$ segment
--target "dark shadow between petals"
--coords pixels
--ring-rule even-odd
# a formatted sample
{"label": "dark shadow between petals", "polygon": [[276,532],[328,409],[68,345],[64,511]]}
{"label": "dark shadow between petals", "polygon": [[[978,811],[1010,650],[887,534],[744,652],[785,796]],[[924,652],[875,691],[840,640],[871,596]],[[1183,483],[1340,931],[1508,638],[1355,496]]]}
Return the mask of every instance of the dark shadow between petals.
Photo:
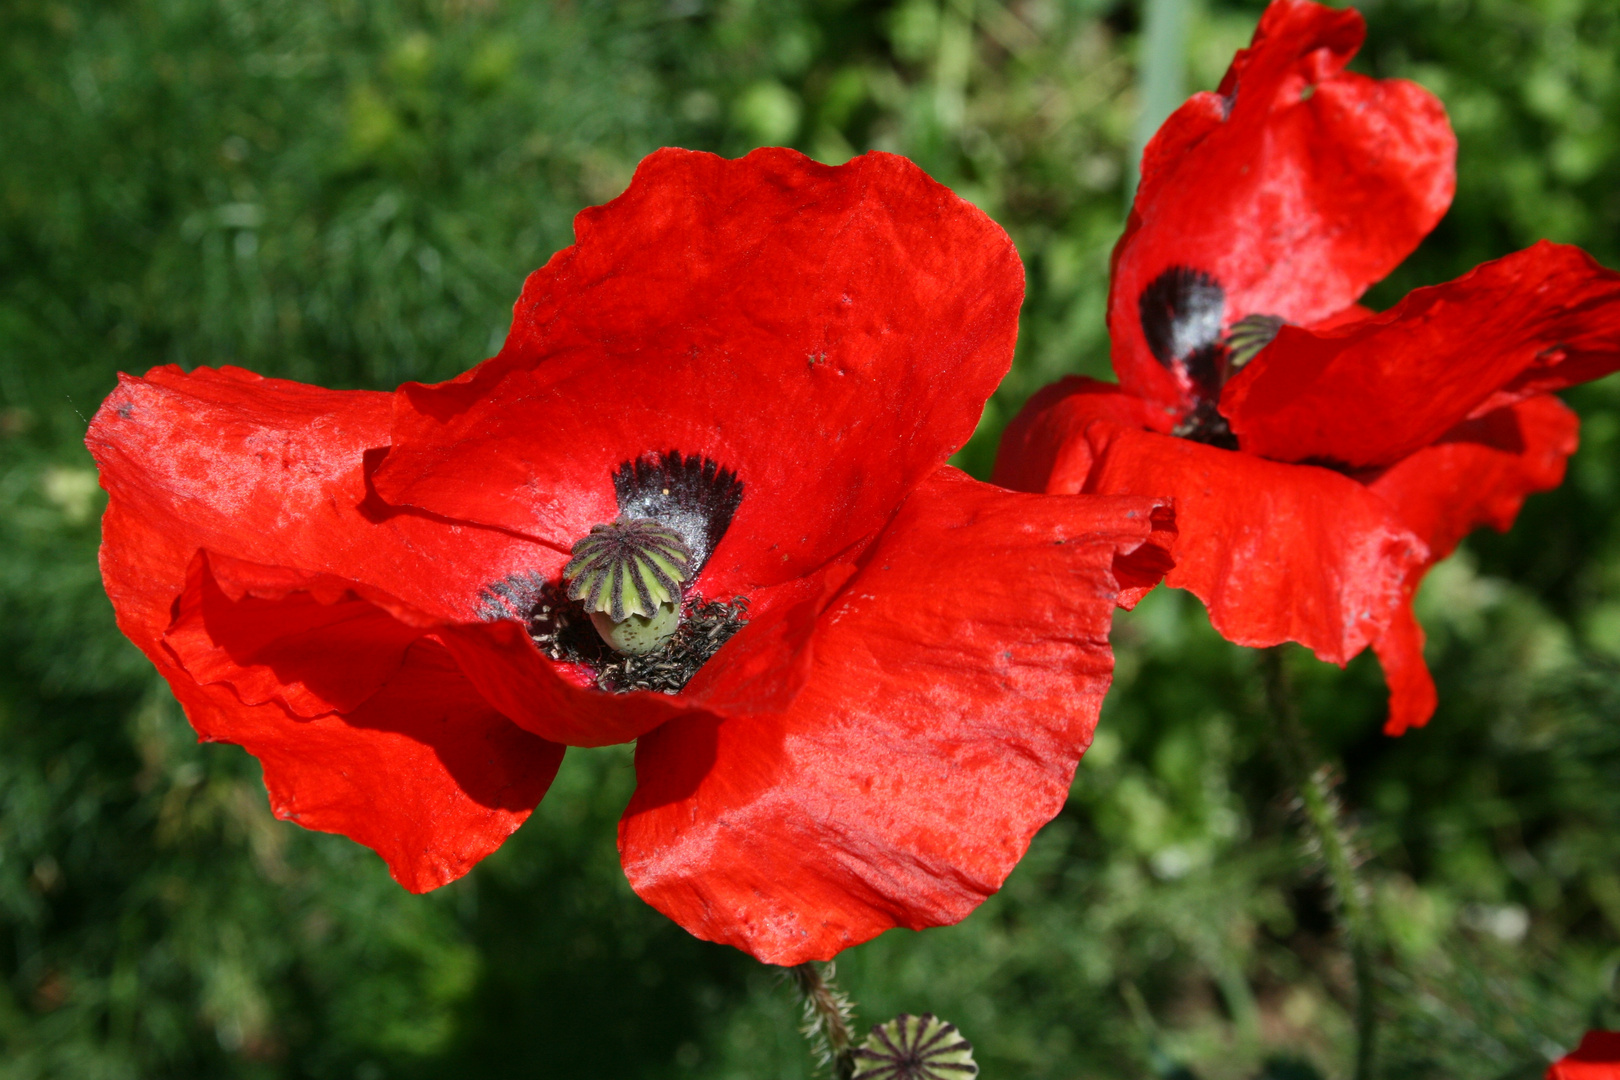
{"label": "dark shadow between petals", "polygon": [[444,646],[425,638],[411,645],[399,670],[374,696],[341,720],[352,727],[401,735],[431,749],[442,766],[469,799],[485,808],[511,811],[533,809],[560,764],[564,748],[521,729],[491,707],[470,684]]}

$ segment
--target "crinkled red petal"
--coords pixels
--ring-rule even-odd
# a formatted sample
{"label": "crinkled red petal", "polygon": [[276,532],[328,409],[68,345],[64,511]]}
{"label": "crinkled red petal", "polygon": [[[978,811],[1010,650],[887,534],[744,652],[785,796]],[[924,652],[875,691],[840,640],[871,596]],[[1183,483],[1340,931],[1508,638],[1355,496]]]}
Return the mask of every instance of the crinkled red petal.
{"label": "crinkled red petal", "polygon": [[1416,290],[1387,312],[1319,334],[1290,326],[1226,385],[1220,406],[1244,450],[1280,461],[1326,461],[1356,467],[1390,466],[1434,442],[1460,422],[1539,391],[1620,369],[1620,275],[1602,267],[1577,248],[1545,242],[1480,266],[1453,282]]}
{"label": "crinkled red petal", "polygon": [[1422,572],[1414,572],[1408,586],[1406,599],[1397,608],[1387,628],[1372,644],[1384,673],[1389,692],[1389,709],[1384,728],[1386,734],[1397,737],[1411,728],[1426,725],[1438,703],[1437,691],[1423,656],[1424,634],[1412,611],[1410,595]]}
{"label": "crinkled red petal", "polygon": [[[343,833],[379,851],[400,883],[420,891],[454,879],[495,848],[525,819],[551,782],[563,749],[519,729],[486,702],[438,646],[420,640],[375,602],[384,590],[437,617],[476,618],[481,584],[558,555],[520,538],[388,512],[367,495],[363,468],[367,452],[385,443],[392,410],[387,394],[330,392],[232,369],[187,373],[164,367],[144,379],[125,376],[93,420],[87,439],[109,493],[101,553],[102,576],[121,628],[166,678],[202,738],[241,744],[260,759],[276,812],[312,828]],[[322,650],[341,643],[351,667],[341,671]]]}
{"label": "crinkled red petal", "polygon": [[1432,445],[1422,448],[1384,471],[1368,486],[1394,508],[1402,521],[1427,542],[1433,559],[1444,558],[1473,529],[1483,524],[1506,532],[1529,494],[1556,488],[1563,480],[1566,461],[1578,446],[1579,417],[1557,398],[1543,394],[1459,424]]}
{"label": "crinkled red petal", "polygon": [[830,169],[791,151],[766,149],[736,161],[680,150],[660,150],[643,161],[625,194],[576,218],[576,242],[528,279],[502,353],[462,377],[435,387],[406,385],[399,396],[390,454],[374,478],[384,499],[535,536],[562,548],[617,513],[611,474],[624,462],[669,450],[706,457],[737,473],[745,492],[731,528],[697,583],[706,596],[746,593],[810,573],[879,528],[906,494],[970,436],[986,399],[1010,365],[1023,286],[1022,269],[1010,240],[990,219],[900,157],[874,153]]}
{"label": "crinkled red petal", "polygon": [[1342,664],[1370,643],[1379,655],[1390,686],[1390,733],[1425,723],[1435,707],[1435,690],[1422,656],[1422,632],[1410,611],[1410,591],[1429,564],[1421,538],[1443,539],[1452,525],[1466,531],[1482,520],[1509,521],[1526,491],[1556,485],[1548,456],[1564,445],[1557,416],[1546,405],[1534,404],[1523,421],[1534,447],[1508,461],[1503,449],[1519,431],[1519,422],[1495,418],[1462,426],[1453,445],[1431,448],[1386,473],[1390,496],[1381,501],[1349,477],[1318,468],[1282,465],[1142,430],[1132,414],[1163,415],[1107,384],[1071,377],[1042,390],[1009,426],[997,458],[996,481],[1028,490],[1172,496],[1175,502],[1178,537],[1166,584],[1189,589],[1205,601],[1217,630],[1239,644],[1261,646],[1292,640],[1304,643],[1322,658]]}
{"label": "crinkled red petal", "polygon": [[278,701],[295,715],[310,718],[332,712],[350,712],[378,690],[399,669],[407,649],[424,633],[422,623],[404,621],[340,579],[248,563],[200,550],[193,558],[175,618],[162,639],[188,673],[200,684],[229,683],[246,705]]}
{"label": "crinkled red petal", "polygon": [[494,710],[477,694],[442,648],[425,639],[412,646],[390,680],[351,713],[301,720],[275,704],[247,707],[224,686],[200,686],[161,666],[202,740],[237,743],[260,760],[274,815],[313,830],[340,833],[378,852],[399,884],[413,892],[425,892],[462,877],[520,826],[550,787],[565,749],[524,732]]}
{"label": "crinkled red petal", "polygon": [[1555,1062],[1549,1068],[1546,1075],[1547,1080],[1620,1080],[1620,1033],[1594,1030],[1586,1032],[1576,1050]]}
{"label": "crinkled red petal", "polygon": [[[1485,523],[1502,532],[1509,528],[1528,494],[1552,489],[1562,482],[1567,459],[1577,447],[1579,418],[1556,398],[1543,394],[1458,425],[1436,442],[1387,469],[1369,485],[1429,547],[1431,560],[1443,558],[1474,528]],[[1423,634],[1406,603],[1383,637],[1373,643],[1391,688],[1391,708],[1385,731],[1392,736],[1426,723],[1435,709],[1437,692],[1422,657]],[[1413,591],[1428,564],[1413,573],[1407,591]]]}
{"label": "crinkled red petal", "polygon": [[[146,567],[148,575],[173,587],[164,604],[178,596],[190,558],[201,548],[257,564],[329,574],[380,589],[419,610],[446,620],[472,620],[489,615],[489,586],[514,575],[556,576],[567,554],[500,531],[461,526],[386,507],[368,490],[366,468],[386,452],[392,409],[392,395],[359,391],[333,391],[233,369],[184,371],[163,366],[141,378],[125,375],[97,413],[86,438],[112,500],[151,523],[152,532],[185,539],[177,564]],[[146,558],[139,550],[112,552],[119,559]],[[127,599],[116,594],[112,598],[121,615]]]}
{"label": "crinkled red petal", "polygon": [[[433,638],[456,663],[463,678],[495,709],[529,732],[561,744],[589,746],[632,741],[650,728],[702,705],[700,698],[646,694],[618,695],[581,687],[565,679],[541,657],[522,626],[514,622],[442,623],[364,585],[327,575],[259,565],[203,551],[193,560],[176,618],[162,640],[197,683],[228,683],[247,705],[278,701],[299,717],[353,711],[397,670],[407,649],[424,636]],[[753,682],[749,702],[756,707],[785,703],[796,686],[790,660],[807,635],[779,634],[769,637],[771,659],[789,658],[773,666],[769,683]],[[775,595],[767,595],[761,629],[777,626]]]}
{"label": "crinkled red petal", "polygon": [[992,479],[997,484],[1015,490],[1034,492],[1073,492],[1081,490],[1093,464],[1091,445],[1084,437],[1086,427],[1101,420],[1119,427],[1140,427],[1167,433],[1176,421],[1176,416],[1140,397],[1122,391],[1118,385],[1078,376],[1068,376],[1037,391],[1008,425],[1000,441]]}
{"label": "crinkled red petal", "polygon": [[1319,333],[1338,328],[1373,316],[1377,312],[1357,302],[1318,320],[1305,325],[1307,329]]}
{"label": "crinkled red petal", "polygon": [[1222,292],[1221,328],[1251,314],[1274,315],[1296,324],[1311,324],[1346,306],[1399,263],[1443,216],[1454,191],[1455,140],[1438,99],[1409,81],[1373,79],[1343,70],[1364,39],[1364,22],[1358,13],[1295,0],[1279,0],[1267,7],[1250,48],[1239,52],[1218,91],[1197,94],[1168,119],[1144,152],[1141,184],[1124,234],[1115,250],[1108,314],[1115,370],[1126,388],[1169,408],[1185,408],[1191,387],[1152,354],[1143,330],[1139,305],[1145,289],[1165,272],[1177,266],[1211,275]]}
{"label": "crinkled red petal", "polygon": [[[289,698],[305,705],[333,689],[317,680],[301,699],[290,682],[279,689],[265,687],[262,674],[289,659],[272,645],[249,651],[244,659],[261,661],[257,685],[247,673],[226,679],[219,651],[197,647],[194,653],[209,664],[210,685],[203,685],[183,668],[161,638],[174,610],[180,607],[179,625],[195,631],[203,604],[177,604],[198,536],[173,516],[153,520],[151,503],[123,497],[119,479],[103,472],[114,495],[103,518],[102,573],[122,628],[165,677],[202,740],[238,743],[260,760],[274,813],[309,828],[343,834],[379,852],[397,881],[412,891],[425,891],[462,876],[520,825],[546,791],[560,763],[564,748],[523,731],[488,705],[441,648],[424,639],[409,647],[379,686],[372,687],[384,664],[373,665],[352,695],[365,697],[347,714],[301,718],[281,703]],[[262,704],[247,704],[232,682],[269,691]]]}
{"label": "crinkled red petal", "polygon": [[1192,591],[1206,604],[1213,625],[1224,637],[1241,645],[1263,647],[1290,640],[1306,645],[1321,659],[1342,665],[1382,635],[1405,600],[1405,577],[1427,561],[1428,550],[1383,501],[1353,479],[1323,468],[1282,464],[1151,432],[1093,423],[1085,432],[1097,461],[1083,491],[1173,498],[1178,529],[1174,567],[1165,584]]}
{"label": "crinkled red petal", "polygon": [[959,921],[999,887],[1038,829],[1061,809],[1111,676],[1108,626],[1119,589],[1111,570],[1119,556],[1165,540],[1156,500],[1041,497],[1008,493],[944,468],[910,497],[815,629],[810,679],[788,710],[725,720],[682,718],[641,739],[637,752],[638,789],[620,825],[620,850],[631,884],[643,898],[701,938],[730,943],[776,965],[826,957],[894,926],[921,927]]}

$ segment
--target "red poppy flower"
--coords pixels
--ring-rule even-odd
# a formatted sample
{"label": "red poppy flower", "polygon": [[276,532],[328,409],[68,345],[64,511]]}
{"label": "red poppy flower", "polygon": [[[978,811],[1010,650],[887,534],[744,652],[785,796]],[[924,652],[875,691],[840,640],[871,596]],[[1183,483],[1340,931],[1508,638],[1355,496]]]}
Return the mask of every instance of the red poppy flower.
{"label": "red poppy flower", "polygon": [[1410,599],[1425,571],[1480,523],[1506,530],[1527,494],[1557,486],[1576,443],[1577,417],[1550,393],[1620,368],[1620,278],[1574,248],[1544,243],[1481,266],[1451,283],[1417,290],[1382,315],[1357,306],[1357,298],[1408,254],[1446,211],[1453,191],[1455,142],[1440,102],[1411,82],[1372,79],[1343,70],[1365,36],[1361,15],[1298,0],[1276,0],[1263,15],[1251,47],[1239,52],[1217,91],[1196,94],[1170,118],[1147,147],[1133,210],[1113,256],[1108,319],[1118,385],[1071,377],[1037,393],[1005,433],[995,480],[1018,490],[1173,495],[1179,528],[1176,566],[1165,581],[1199,595],[1221,634],[1247,647],[1297,641],[1340,666],[1371,644],[1391,687],[1390,734],[1427,722],[1436,701]]}
{"label": "red poppy flower", "polygon": [[[789,151],[759,151],[739,161],[667,149],[646,159],[623,196],[576,219],[577,242],[528,278],[501,354],[451,382],[384,393],[330,391],[227,369],[126,376],[98,413],[87,438],[109,493],[101,567],[122,628],[164,674],[203,739],[240,743],[260,759],[276,814],[374,847],[404,887],[421,892],[461,876],[516,828],[547,789],[565,747],[635,741],[639,787],[620,827],[620,851],[634,889],[693,933],[783,964],[825,957],[887,929],[958,921],[999,886],[1038,828],[1060,809],[1110,676],[1109,615],[1163,575],[1170,526],[1164,499],[1029,496],[979,483],[946,466],[1009,365],[1024,280],[1014,248],[1000,228],[902,158],[873,153],[834,170]],[[675,638],[646,655],[614,652],[595,633],[664,610]],[[562,589],[604,605],[589,619]]]}
{"label": "red poppy flower", "polygon": [[1586,1032],[1577,1049],[1551,1065],[1546,1074],[1547,1080],[1620,1080],[1620,1032],[1594,1031]]}

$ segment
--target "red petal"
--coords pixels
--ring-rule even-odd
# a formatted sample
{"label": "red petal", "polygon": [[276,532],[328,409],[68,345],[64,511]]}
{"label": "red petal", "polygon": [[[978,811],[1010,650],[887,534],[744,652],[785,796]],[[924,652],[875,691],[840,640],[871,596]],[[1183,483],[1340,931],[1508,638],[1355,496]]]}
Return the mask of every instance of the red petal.
{"label": "red petal", "polygon": [[[645,694],[610,694],[572,684],[539,655],[523,627],[514,621],[456,624],[439,622],[367,586],[326,575],[263,566],[204,552],[194,559],[176,619],[163,640],[197,683],[228,683],[247,705],[278,701],[299,717],[353,711],[392,675],[413,643],[430,635],[456,663],[462,677],[490,706],[533,734],[564,745],[592,746],[628,742],[660,723],[694,708],[694,698]],[[770,686],[753,688],[767,700],[784,700],[798,684],[779,670]],[[802,637],[785,640],[771,639],[788,651],[802,646]],[[763,627],[774,626],[768,602]]]}
{"label": "red petal", "polygon": [[1455,139],[1438,100],[1410,82],[1369,78],[1342,70],[1363,42],[1364,24],[1359,13],[1291,0],[1279,0],[1267,7],[1250,48],[1238,53],[1218,92],[1197,94],[1170,117],[1147,148],[1132,216],[1115,251],[1109,313],[1115,369],[1125,387],[1168,407],[1184,408],[1192,387],[1155,360],[1144,335],[1138,302],[1149,285],[1174,266],[1213,275],[1224,294],[1221,328],[1249,314],[1268,314],[1299,324],[1313,323],[1348,305],[1401,261],[1441,218],[1454,192]]}
{"label": "red petal", "polygon": [[102,570],[122,627],[168,681],[202,740],[237,742],[260,760],[274,813],[311,829],[341,833],[379,852],[400,884],[418,893],[455,879],[495,848],[522,823],[548,788],[564,749],[528,734],[489,707],[460,674],[443,649],[423,640],[410,648],[387,680],[349,715],[299,719],[278,702],[246,705],[230,685],[200,686],[162,645],[161,634],[184,578],[186,538],[164,534],[115,492],[103,520]]}
{"label": "red petal", "polygon": [[1544,394],[1457,425],[1433,445],[1422,448],[1383,472],[1369,487],[1393,507],[1403,522],[1427,542],[1433,559],[1444,558],[1472,530],[1483,523],[1505,532],[1511,525],[1528,494],[1553,489],[1562,482],[1566,461],[1578,445],[1579,417],[1559,400]]}
{"label": "red petal", "polygon": [[1577,1049],[1551,1065],[1546,1074],[1547,1080],[1620,1080],[1620,1033],[1594,1030],[1585,1033]]}
{"label": "red petal", "polygon": [[200,684],[229,683],[246,705],[278,701],[297,716],[312,717],[331,712],[350,712],[377,691],[398,669],[408,648],[423,634],[423,624],[404,621],[339,579],[253,564],[199,551],[190,567],[176,617],[163,639],[189,674]]}
{"label": "red petal", "polygon": [[[480,583],[557,554],[509,536],[405,515],[377,516],[367,507],[362,455],[385,441],[391,406],[388,395],[331,392],[236,371],[157,369],[146,379],[125,377],[96,416],[87,438],[111,498],[103,520],[102,573],[121,628],[159,669],[203,739],[236,742],[260,758],[275,812],[312,828],[344,833],[380,852],[401,884],[420,891],[456,878],[519,826],[550,784],[563,749],[519,729],[484,702],[439,648],[422,641],[400,656],[402,641],[354,600],[323,593],[368,629],[350,644],[362,659],[346,683],[308,664],[319,655],[305,646],[322,635],[325,612],[306,597],[270,620],[270,635],[256,635],[251,620],[230,617],[230,595],[269,616],[239,580],[197,588],[183,603],[188,567],[203,548],[236,557],[210,561],[244,576],[243,559],[300,568],[294,579],[330,573],[363,590],[384,585],[424,607],[474,618]],[[162,640],[173,621],[176,645],[215,686],[199,686]],[[222,632],[244,664],[235,663],[230,648],[204,636],[210,613],[224,620]],[[326,705],[352,708],[350,715],[299,719],[283,703],[307,713]],[[290,663],[300,673],[281,678]]]}
{"label": "red petal", "polygon": [[992,481],[1009,489],[1034,492],[1074,492],[1082,489],[1093,462],[1090,444],[1084,437],[1085,429],[1098,420],[1122,427],[1140,427],[1167,432],[1176,418],[1142,398],[1121,391],[1117,385],[1077,376],[1068,376],[1036,392],[1005,430],[999,445]]}
{"label": "red petal", "polygon": [[202,740],[236,742],[260,760],[275,816],[315,830],[340,833],[376,851],[386,861],[395,880],[412,892],[425,892],[463,876],[521,825],[547,790],[562,760],[564,748],[526,733],[489,707],[464,679],[443,649],[425,640],[412,647],[391,680],[352,713],[301,720],[275,705],[244,706],[224,687],[198,687],[165,671]]}
{"label": "red petal", "polygon": [[1425,563],[1428,548],[1399,521],[1387,505],[1356,481],[1327,469],[1282,464],[1155,433],[1096,424],[1086,432],[1098,462],[1084,488],[1088,493],[1173,496],[1178,530],[1174,567],[1165,584],[1190,590],[1204,601],[1216,630],[1239,645],[1263,647],[1290,640],[1305,644],[1321,659],[1341,665],[1381,636],[1405,601],[1404,582],[1409,572]]}
{"label": "red petal", "polygon": [[1318,333],[1338,328],[1373,316],[1377,313],[1362,304],[1356,303],[1323,318],[1308,324],[1305,328]]}
{"label": "red petal", "polygon": [[[1467,533],[1482,523],[1503,531],[1510,527],[1528,493],[1555,488],[1562,480],[1567,459],[1577,447],[1579,418],[1556,398],[1544,394],[1458,425],[1432,446],[1425,447],[1385,471],[1369,487],[1393,507],[1402,521],[1428,543],[1432,561],[1445,557]],[[1392,736],[1426,723],[1436,706],[1436,690],[1422,658],[1423,632],[1405,604],[1383,637],[1374,643],[1391,689],[1391,711],[1385,730]],[[1414,589],[1427,565],[1414,573],[1408,591]]]}
{"label": "red petal", "polygon": [[987,397],[1009,367],[1024,279],[1014,247],[997,225],[900,157],[873,153],[832,169],[787,150],[759,150],[736,162],[677,149],[649,155],[624,195],[575,219],[578,242],[529,277],[501,355],[448,384],[402,388],[390,454],[376,475],[377,490],[389,501],[519,531],[565,547],[616,512],[610,475],[619,464],[668,449],[704,456],[737,471],[745,492],[730,531],[697,585],[708,596],[743,593],[808,573],[879,528],[907,492],[969,437]]}
{"label": "red petal", "polygon": [[1620,274],[1604,269],[1578,248],[1545,243],[1482,265],[1453,282],[1416,290],[1388,312],[1320,334],[1289,326],[1226,386],[1220,405],[1245,450],[1279,461],[1328,461],[1359,467],[1391,465],[1433,442],[1464,419],[1536,392],[1620,369]]}
{"label": "red petal", "polygon": [[1389,711],[1383,731],[1390,736],[1399,736],[1409,729],[1426,725],[1437,705],[1437,692],[1423,656],[1424,634],[1411,609],[1410,594],[1421,573],[1415,572],[1407,590],[1407,598],[1397,608],[1385,633],[1373,642],[1373,648],[1380,661],[1389,690]]}
{"label": "red petal", "polygon": [[636,753],[640,785],[620,827],[620,849],[631,884],[643,898],[701,938],[732,944],[771,964],[825,958],[894,926],[922,927],[959,921],[999,887],[1039,827],[1058,812],[1091,734],[1113,665],[1107,637],[1118,587],[1110,570],[1118,556],[1153,542],[1155,501],[1040,497],[1002,492],[946,468],[918,488],[867,554],[860,571],[816,625],[810,679],[788,710],[726,720],[679,719],[642,739]]}
{"label": "red petal", "polygon": [[[566,557],[563,553],[498,531],[449,524],[426,516],[392,511],[368,494],[365,472],[366,454],[379,458],[387,444],[393,397],[381,393],[332,391],[231,369],[184,372],[168,366],[140,378],[125,375],[96,415],[86,439],[112,499],[146,524],[149,538],[103,554],[105,558],[145,562],[139,580],[163,581],[171,589],[163,600],[159,631],[169,623],[168,602],[179,595],[191,557],[201,548],[256,563],[327,574],[379,588],[420,610],[451,621],[481,618],[489,601],[483,590],[510,575],[537,572],[553,576]],[[111,596],[120,613],[139,598]],[[162,555],[144,550],[161,539]]]}

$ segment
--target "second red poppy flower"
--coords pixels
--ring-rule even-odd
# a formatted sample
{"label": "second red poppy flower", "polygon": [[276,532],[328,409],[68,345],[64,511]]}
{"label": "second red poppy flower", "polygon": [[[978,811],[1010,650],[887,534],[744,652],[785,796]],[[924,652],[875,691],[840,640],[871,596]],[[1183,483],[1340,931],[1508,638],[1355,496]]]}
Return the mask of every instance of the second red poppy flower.
{"label": "second red poppy flower", "polygon": [[1174,496],[1179,530],[1176,566],[1165,581],[1198,594],[1220,634],[1247,647],[1296,641],[1341,666],[1370,645],[1381,659],[1390,688],[1389,733],[1427,722],[1436,702],[1410,600],[1425,572],[1480,523],[1507,529],[1527,494],[1557,486],[1576,443],[1577,419],[1551,392],[1620,369],[1620,277],[1573,248],[1544,243],[1485,265],[1450,283],[1419,290],[1382,315],[1358,306],[1357,299],[1412,251],[1445,212],[1453,193],[1455,141],[1439,101],[1411,82],[1373,79],[1344,70],[1365,35],[1360,13],[1297,0],[1275,0],[1216,91],[1195,95],[1168,120],[1145,150],[1136,202],[1114,253],[1108,316],[1117,385],[1072,377],[1038,392],[1005,432],[994,479],[1021,490]]}

